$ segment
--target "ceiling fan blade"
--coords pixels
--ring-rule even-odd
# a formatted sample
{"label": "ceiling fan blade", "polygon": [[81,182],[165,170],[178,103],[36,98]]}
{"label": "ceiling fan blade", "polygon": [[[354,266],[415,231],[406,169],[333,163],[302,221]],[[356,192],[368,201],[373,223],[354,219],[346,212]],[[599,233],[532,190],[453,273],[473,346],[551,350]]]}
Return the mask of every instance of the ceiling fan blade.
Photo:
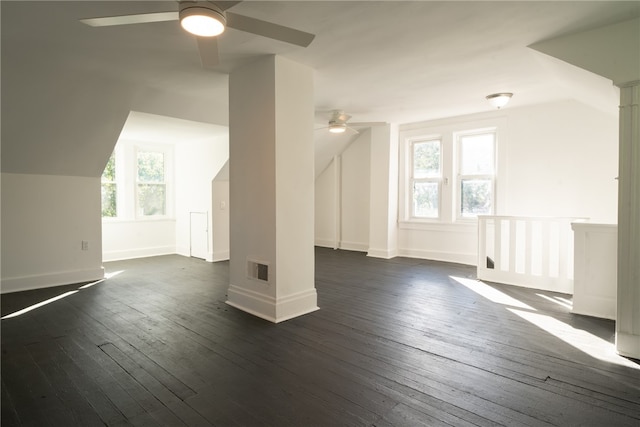
{"label": "ceiling fan blade", "polygon": [[351,123],[346,123],[350,126],[363,127],[371,127],[382,126],[387,125],[387,122],[355,122]]}
{"label": "ceiling fan blade", "polygon": [[121,25],[147,23],[169,21],[174,20],[178,20],[178,12],[159,12],[155,13],[151,13],[129,15],[81,19],[80,22],[93,27],[97,27]]}
{"label": "ceiling fan blade", "polygon": [[197,37],[198,47],[203,68],[208,69],[214,68],[219,62],[218,47],[217,38],[213,37]]}
{"label": "ceiling fan blade", "polygon": [[215,4],[223,11],[224,11],[242,2],[243,1],[216,1]]}
{"label": "ceiling fan blade", "polygon": [[258,35],[282,41],[303,47],[307,47],[314,39],[315,35],[284,26],[245,16],[227,12],[226,15],[228,27]]}

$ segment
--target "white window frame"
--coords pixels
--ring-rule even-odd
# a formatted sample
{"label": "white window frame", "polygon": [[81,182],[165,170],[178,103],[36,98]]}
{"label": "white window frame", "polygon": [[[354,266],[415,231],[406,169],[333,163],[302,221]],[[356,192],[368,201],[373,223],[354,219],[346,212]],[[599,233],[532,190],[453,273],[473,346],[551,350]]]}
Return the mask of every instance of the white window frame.
{"label": "white window frame", "polygon": [[[442,208],[442,193],[443,157],[443,148],[442,139],[439,137],[421,138],[413,138],[409,140],[409,144],[410,158],[409,163],[410,167],[409,190],[409,215],[412,220],[429,221],[440,220]],[[429,142],[438,142],[439,146],[439,169],[438,174],[422,178],[417,178],[413,175],[415,174],[414,161],[415,145],[421,143],[426,143]],[[437,215],[434,217],[426,217],[416,215],[413,200],[414,187],[416,183],[422,183],[424,182],[429,183],[433,182],[437,183],[438,191],[438,206]]]}
{"label": "white window frame", "polygon": [[[454,137],[457,155],[456,172],[455,198],[456,202],[456,221],[475,221],[478,215],[472,215],[464,216],[462,213],[462,181],[472,179],[487,179],[491,181],[492,202],[490,212],[482,215],[493,215],[496,211],[496,185],[497,163],[497,127],[490,127],[492,128],[477,129],[469,131],[455,132]],[[485,135],[487,134],[493,134],[493,174],[462,174],[462,138],[469,136]]]}
{"label": "white window frame", "polygon": [[[131,180],[133,185],[134,211],[134,216],[136,220],[159,220],[168,219],[173,217],[173,150],[171,146],[160,144],[136,144],[134,148],[133,165],[133,179]],[[164,215],[143,215],[140,213],[139,196],[138,190],[140,184],[147,184],[149,183],[138,181],[138,154],[141,152],[155,152],[162,153],[164,157],[164,180],[162,183],[152,182],[150,184],[161,184],[165,186],[165,211]]]}
{"label": "white window frame", "polygon": [[[457,136],[495,131],[494,148],[494,173],[492,210],[493,214],[500,214],[500,209],[505,209],[506,183],[506,163],[504,158],[506,151],[500,148],[506,142],[507,122],[506,115],[479,118],[470,116],[401,125],[399,131],[399,178],[398,182],[399,212],[399,228],[404,229],[449,229],[473,226],[478,219],[474,217],[463,217],[460,213],[461,208],[458,173],[460,151]],[[441,139],[441,174],[439,218],[428,218],[414,217],[412,203],[413,192],[412,187],[412,142],[429,140]]]}

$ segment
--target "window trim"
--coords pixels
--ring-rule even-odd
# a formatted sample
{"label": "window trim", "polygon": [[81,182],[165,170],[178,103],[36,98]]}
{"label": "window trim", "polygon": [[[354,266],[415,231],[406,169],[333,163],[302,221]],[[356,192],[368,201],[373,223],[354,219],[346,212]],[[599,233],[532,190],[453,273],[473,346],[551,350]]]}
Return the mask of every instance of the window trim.
{"label": "window trim", "polygon": [[[410,148],[410,156],[409,189],[410,193],[409,204],[409,219],[421,221],[427,221],[440,220],[442,209],[442,193],[443,171],[443,145],[441,137],[433,137],[431,138],[412,138],[408,141]],[[415,164],[414,160],[415,148],[416,143],[425,143],[428,142],[438,142],[439,146],[439,171],[437,175],[430,176],[422,178],[415,178]],[[433,217],[417,216],[415,210],[413,199],[414,189],[415,183],[426,183],[434,182],[437,183],[438,189],[438,202],[437,215]]]}
{"label": "window trim", "polygon": [[[456,221],[464,222],[465,221],[476,221],[478,215],[464,216],[462,213],[462,183],[463,179],[469,180],[472,179],[489,179],[491,183],[492,198],[491,209],[489,213],[484,213],[481,215],[495,215],[497,204],[496,196],[497,154],[497,137],[498,131],[497,127],[488,127],[488,128],[469,130],[468,131],[454,132],[453,136],[455,143],[457,161],[455,166],[456,180],[454,189],[456,204],[455,209]],[[462,174],[462,138],[468,136],[486,135],[484,134],[493,134],[493,175],[483,174]]]}

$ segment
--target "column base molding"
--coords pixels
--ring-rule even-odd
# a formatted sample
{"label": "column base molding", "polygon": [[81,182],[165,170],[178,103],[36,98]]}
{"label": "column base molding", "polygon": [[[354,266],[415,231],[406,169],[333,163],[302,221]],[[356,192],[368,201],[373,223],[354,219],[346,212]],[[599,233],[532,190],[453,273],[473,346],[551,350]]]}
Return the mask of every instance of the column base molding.
{"label": "column base molding", "polygon": [[616,334],[616,350],[619,355],[636,359],[640,359],[640,335],[635,335],[618,331]]}
{"label": "column base molding", "polygon": [[253,315],[274,323],[278,323],[284,321],[318,310],[316,288],[282,297],[276,298],[253,291],[232,285],[228,287],[228,298],[226,302],[229,305]]}

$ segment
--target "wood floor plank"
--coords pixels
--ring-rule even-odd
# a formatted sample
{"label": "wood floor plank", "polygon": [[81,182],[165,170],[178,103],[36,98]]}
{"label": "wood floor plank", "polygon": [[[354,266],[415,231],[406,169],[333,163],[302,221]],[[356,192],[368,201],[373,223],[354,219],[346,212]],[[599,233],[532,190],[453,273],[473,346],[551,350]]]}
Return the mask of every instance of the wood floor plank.
{"label": "wood floor plank", "polygon": [[[175,255],[106,263],[106,271],[119,274],[90,287],[70,286],[2,297],[3,313],[68,292],[65,297],[18,317],[2,320],[2,425],[217,426],[477,426],[608,425],[637,427],[640,420],[640,365],[613,363],[593,357],[568,342],[583,340],[588,333],[613,349],[614,323],[571,314],[570,296],[503,285],[476,283],[474,267],[408,258],[374,259],[362,253],[316,248],[316,271],[319,311],[275,325],[226,305],[230,263],[210,263]],[[571,334],[566,342],[514,313],[515,308],[563,323]],[[503,299],[496,302],[472,287],[473,282]]]}
{"label": "wood floor plank", "polygon": [[64,407],[68,407],[72,414],[75,424],[84,426],[101,425],[102,421],[89,402],[85,399],[67,374],[58,363],[57,360],[61,355],[62,350],[53,339],[46,342],[32,343],[27,347],[35,363],[44,374]]}
{"label": "wood floor plank", "polygon": [[26,347],[19,345],[14,345],[9,348],[3,348],[2,365],[2,379],[21,423],[28,425],[52,426],[57,425],[73,425],[75,421],[71,412],[58,397],[54,388],[50,383],[31,357]]}
{"label": "wood floor plank", "polygon": [[12,400],[10,396],[7,391],[7,387],[3,380],[0,387],[1,395],[1,399],[2,404],[0,408],[1,413],[0,424],[6,427],[12,426],[16,426],[20,425],[20,421]]}

